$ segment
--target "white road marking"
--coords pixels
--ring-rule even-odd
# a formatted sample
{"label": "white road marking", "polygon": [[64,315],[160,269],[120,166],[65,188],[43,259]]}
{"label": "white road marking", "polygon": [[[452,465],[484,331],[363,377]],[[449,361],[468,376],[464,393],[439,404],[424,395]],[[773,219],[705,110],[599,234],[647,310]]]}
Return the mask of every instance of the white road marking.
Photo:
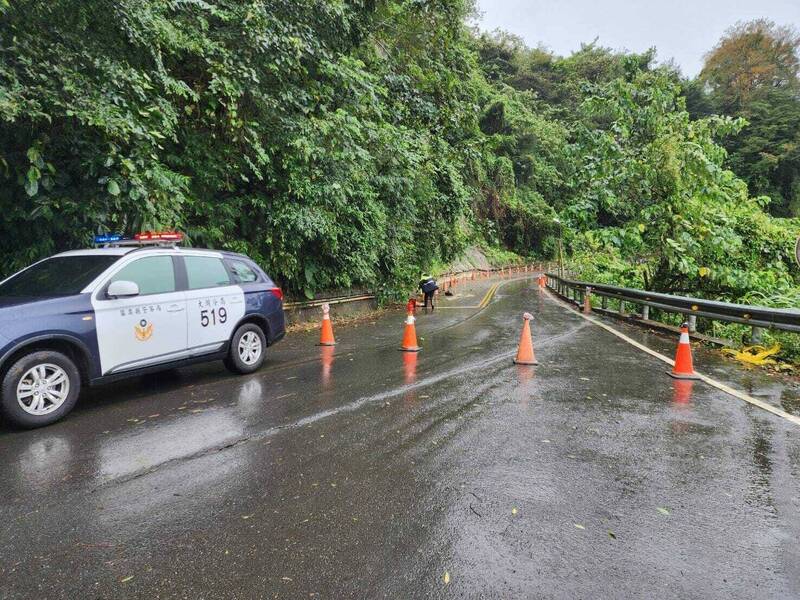
{"label": "white road marking", "polygon": [[[791,414],[760,400],[700,373],[696,373],[700,380],[720,390],[741,400],[785,419],[800,426],[800,417]],[[608,325],[579,311],[569,311],[605,330],[633,346],[673,367],[675,361],[640,343]],[[563,307],[562,303],[547,291],[547,296],[553,301]]]}

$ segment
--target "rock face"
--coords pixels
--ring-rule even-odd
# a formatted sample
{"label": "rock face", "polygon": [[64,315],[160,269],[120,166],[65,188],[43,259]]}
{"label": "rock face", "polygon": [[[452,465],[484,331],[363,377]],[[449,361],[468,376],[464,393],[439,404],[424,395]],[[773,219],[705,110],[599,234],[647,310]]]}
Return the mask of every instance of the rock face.
{"label": "rock face", "polygon": [[451,263],[449,271],[456,273],[464,271],[468,271],[474,269],[489,269],[492,265],[483,253],[479,247],[470,247],[465,252],[463,256],[457,260]]}

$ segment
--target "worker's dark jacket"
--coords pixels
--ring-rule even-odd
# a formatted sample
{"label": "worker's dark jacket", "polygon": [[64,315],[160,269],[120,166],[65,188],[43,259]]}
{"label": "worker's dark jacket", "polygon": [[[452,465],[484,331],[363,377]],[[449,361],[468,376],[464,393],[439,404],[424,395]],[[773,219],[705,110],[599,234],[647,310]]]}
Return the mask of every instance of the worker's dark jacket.
{"label": "worker's dark jacket", "polygon": [[423,293],[428,294],[432,293],[439,288],[434,278],[430,278],[420,281],[419,286]]}

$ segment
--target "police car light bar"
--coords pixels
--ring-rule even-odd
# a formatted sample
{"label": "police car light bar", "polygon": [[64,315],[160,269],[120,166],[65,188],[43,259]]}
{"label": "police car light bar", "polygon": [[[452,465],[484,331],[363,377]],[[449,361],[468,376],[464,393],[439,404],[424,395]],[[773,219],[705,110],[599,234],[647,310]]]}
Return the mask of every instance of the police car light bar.
{"label": "police car light bar", "polygon": [[173,231],[165,232],[151,232],[147,231],[141,233],[135,234],[134,239],[137,241],[183,241],[183,233]]}
{"label": "police car light bar", "polygon": [[94,236],[94,244],[106,244],[121,241],[123,238],[123,236],[119,234],[102,234]]}
{"label": "police car light bar", "polygon": [[173,231],[155,232],[146,231],[141,233],[135,234],[133,238],[128,238],[118,234],[99,234],[94,237],[94,244],[97,246],[115,247],[126,246],[162,245],[167,246],[176,244],[181,242],[184,237],[182,233]]}

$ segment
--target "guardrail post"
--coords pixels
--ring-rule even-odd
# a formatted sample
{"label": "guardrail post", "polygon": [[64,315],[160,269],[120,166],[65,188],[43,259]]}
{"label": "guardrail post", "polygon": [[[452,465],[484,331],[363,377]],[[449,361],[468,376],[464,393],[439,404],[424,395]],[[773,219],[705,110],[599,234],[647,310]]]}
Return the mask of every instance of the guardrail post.
{"label": "guardrail post", "polygon": [[619,309],[618,311],[620,316],[625,316],[625,304],[624,300],[620,299],[619,302]]}
{"label": "guardrail post", "polygon": [[607,298],[606,296],[602,296],[601,299],[601,305],[602,309],[607,309],[608,301],[607,303]]}
{"label": "guardrail post", "polygon": [[642,320],[649,320],[649,305],[643,305],[642,308],[642,314],[641,316]]}
{"label": "guardrail post", "polygon": [[695,333],[696,331],[696,322],[697,318],[696,315],[689,315],[688,320],[688,328],[690,333]]}
{"label": "guardrail post", "polygon": [[763,339],[763,334],[765,330],[763,327],[753,326],[751,332],[750,340],[752,344],[760,344]]}

